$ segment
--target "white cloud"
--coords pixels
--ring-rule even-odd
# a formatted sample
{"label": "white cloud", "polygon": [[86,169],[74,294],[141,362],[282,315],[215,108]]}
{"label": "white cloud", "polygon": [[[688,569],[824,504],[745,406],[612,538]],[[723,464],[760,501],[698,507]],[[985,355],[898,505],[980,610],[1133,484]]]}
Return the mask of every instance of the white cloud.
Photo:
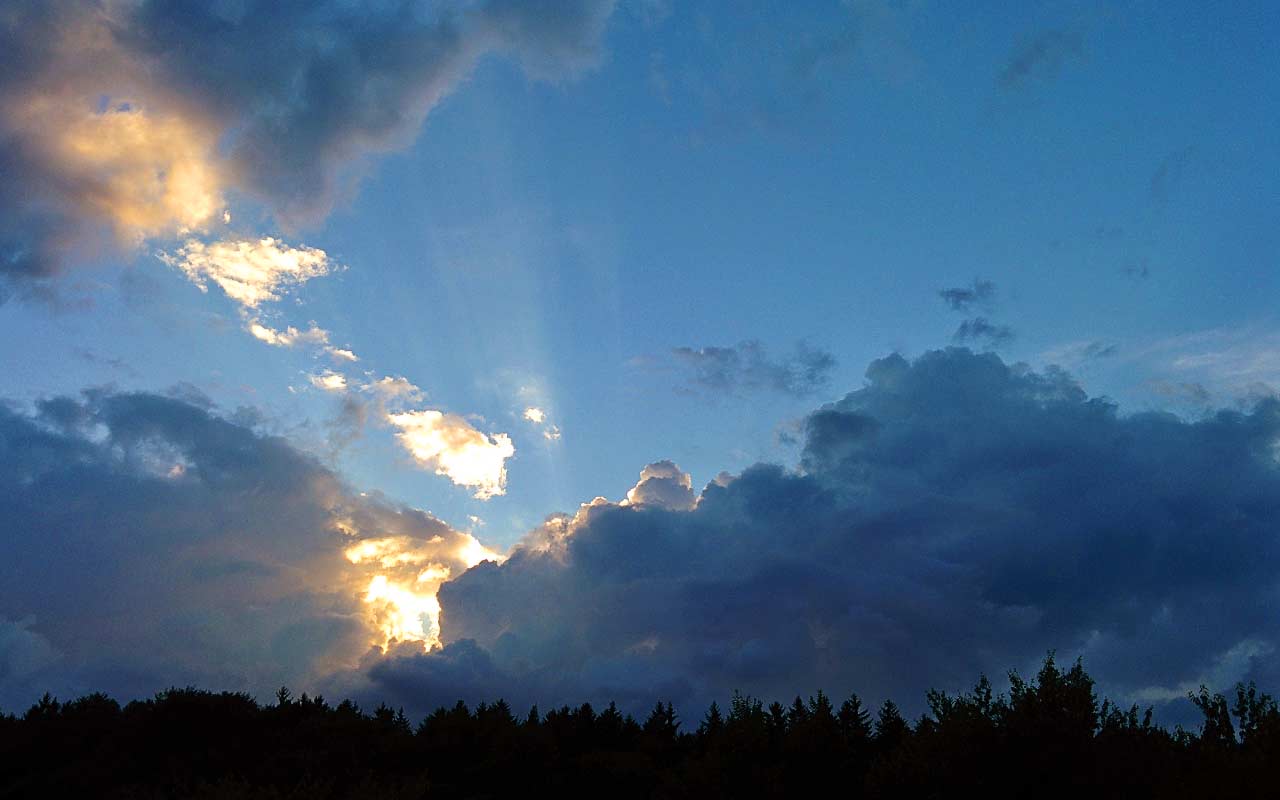
{"label": "white cloud", "polygon": [[672,461],[664,460],[647,465],[642,469],[638,483],[629,491],[622,505],[648,505],[674,510],[688,510],[693,508],[696,503],[696,497],[693,492],[691,475],[683,471]]}
{"label": "white cloud", "polygon": [[309,329],[302,331],[290,325],[283,330],[277,330],[262,324],[258,319],[250,319],[247,324],[248,331],[256,338],[270,345],[289,348],[301,344],[307,344],[319,346],[327,345],[329,338],[329,332],[312,322]]}
{"label": "white cloud", "polygon": [[385,376],[377,380],[364,384],[361,388],[364,392],[372,396],[385,415],[389,407],[403,408],[405,404],[420,402],[424,398],[424,394],[420,388],[401,376]]}
{"label": "white cloud", "polygon": [[262,303],[279,299],[279,292],[283,289],[329,273],[334,268],[324,250],[307,247],[291,247],[271,237],[255,240],[229,240],[207,243],[191,238],[175,253],[160,253],[159,258],[170,266],[180,270],[203,291],[207,291],[208,281],[214,282],[232,299],[249,308],[256,308]]}
{"label": "white cloud", "polygon": [[456,484],[473,489],[475,498],[486,499],[505,493],[506,474],[505,460],[515,454],[515,449],[508,434],[500,433],[487,435],[476,429],[462,416],[429,409],[390,414],[387,418],[390,423],[400,429],[397,438],[418,464],[448,478]]}
{"label": "white cloud", "polygon": [[334,361],[339,361],[356,362],[360,360],[354,352],[349,349],[330,346],[326,346],[322,351],[330,356]]}
{"label": "white cloud", "polygon": [[536,424],[542,424],[545,420],[546,416],[544,411],[536,407],[527,407],[523,413],[523,418]]}
{"label": "white cloud", "polygon": [[330,392],[341,392],[346,390],[347,386],[347,380],[342,374],[326,369],[323,373],[308,376],[311,384],[317,388]]}

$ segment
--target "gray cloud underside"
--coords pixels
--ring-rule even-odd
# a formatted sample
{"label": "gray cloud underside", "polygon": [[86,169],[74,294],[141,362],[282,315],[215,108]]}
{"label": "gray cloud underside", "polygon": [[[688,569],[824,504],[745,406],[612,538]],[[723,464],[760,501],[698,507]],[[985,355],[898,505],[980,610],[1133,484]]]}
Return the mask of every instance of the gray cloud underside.
{"label": "gray cloud underside", "polygon": [[444,651],[385,658],[360,677],[361,691],[420,705],[503,694],[522,702],[617,699],[637,705],[661,696],[698,704],[740,688],[769,698],[822,688],[918,701],[927,686],[958,688],[982,670],[999,677],[1009,666],[1032,667],[1048,648],[1083,656],[1107,691],[1134,698],[1177,697],[1183,685],[1253,677],[1275,686],[1280,674],[1270,653],[1276,640],[1280,474],[1276,460],[1280,402],[1267,399],[1249,413],[1223,412],[1193,423],[1159,412],[1125,416],[1107,401],[1089,397],[1060,369],[1041,374],[961,349],[927,354],[911,363],[895,355],[871,364],[866,387],[809,416],[801,470],[757,464],[726,485],[709,484],[691,512],[652,506],[598,505],[583,512],[557,547],[548,544],[567,520],[552,520],[502,564],[481,564],[441,589]]}

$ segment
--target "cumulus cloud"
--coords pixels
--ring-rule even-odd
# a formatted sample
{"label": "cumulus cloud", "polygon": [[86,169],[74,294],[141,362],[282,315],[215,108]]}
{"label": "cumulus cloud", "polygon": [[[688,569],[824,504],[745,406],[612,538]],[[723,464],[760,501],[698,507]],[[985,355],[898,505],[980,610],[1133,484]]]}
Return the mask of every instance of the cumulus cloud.
{"label": "cumulus cloud", "polygon": [[387,419],[398,430],[397,439],[419,465],[449,479],[454,483],[474,490],[473,497],[485,500],[505,493],[507,475],[505,461],[516,453],[509,435],[502,433],[484,434],[462,416],[430,409],[388,414]]}
{"label": "cumulus cloud", "polygon": [[645,505],[674,510],[690,510],[694,505],[696,499],[692,489],[692,477],[684,472],[673,461],[665,460],[650,464],[642,469],[638,483],[628,493],[623,503],[629,505]]}
{"label": "cumulus cloud", "polygon": [[279,291],[329,273],[333,267],[324,251],[316,248],[289,246],[271,237],[256,240],[231,240],[208,243],[190,239],[174,253],[163,253],[160,257],[166,264],[181,271],[203,291],[207,291],[207,285],[210,280],[218,285],[228,297],[247,308],[256,308],[263,302],[279,300]]}
{"label": "cumulus cloud", "polygon": [[[441,574],[459,574],[477,562],[477,541],[425,513],[352,491],[315,459],[284,442],[180,398],[94,391],[82,397],[48,398],[28,413],[0,403],[0,517],[5,520],[0,556],[0,706],[13,711],[48,690],[66,694],[105,690],[129,698],[177,684],[248,690],[266,695],[282,683],[305,687],[331,671],[355,667],[370,648],[397,639],[423,649],[437,633],[429,601]],[[352,557],[373,550],[377,558]]]}
{"label": "cumulus cloud", "polygon": [[909,361],[893,355],[869,366],[866,386],[809,415],[799,470],[763,464],[705,486],[696,503],[687,503],[685,476],[671,463],[647,468],[636,494],[661,486],[678,491],[679,502],[591,502],[572,515],[554,515],[516,547],[505,562],[482,564],[441,586],[442,651],[389,655],[359,677],[370,697],[493,697],[542,702],[615,698],[639,707],[661,696],[689,704],[723,697],[735,688],[772,698],[814,688],[907,698],[983,671],[997,676],[1010,666],[1033,667],[1048,649],[1081,656],[1111,695],[1161,701],[1168,688],[1253,678],[1273,685],[1280,677],[1271,653],[1279,633],[1280,548],[1273,533],[1280,522],[1280,400],[1264,400],[1247,412],[1222,411],[1190,423],[1165,413],[1123,414],[1106,400],[1089,397],[1064,371],[1005,364],[998,356],[952,348]]}
{"label": "cumulus cloud", "polygon": [[0,277],[29,292],[109,235],[124,244],[196,231],[226,215],[223,203],[233,195],[261,203],[279,222],[290,225],[319,218],[357,180],[368,158],[408,143],[432,108],[461,82],[479,59],[494,52],[516,59],[533,78],[554,79],[588,68],[598,59],[602,31],[614,5],[611,0],[577,0],[550,8],[502,0],[419,8],[405,2],[285,4],[268,2],[198,5],[162,1],[131,3],[16,0],[0,18],[0,143]]}
{"label": "cumulus cloud", "polygon": [[545,420],[546,416],[544,411],[536,407],[529,407],[524,410],[523,415],[524,419],[535,424],[542,424]]}
{"label": "cumulus cloud", "polygon": [[778,358],[771,357],[760,341],[743,341],[732,347],[676,347],[672,352],[678,364],[686,369],[688,382],[693,386],[706,390],[723,393],[766,390],[800,396],[810,394],[825,385],[836,362],[831,353],[800,343],[792,354]]}

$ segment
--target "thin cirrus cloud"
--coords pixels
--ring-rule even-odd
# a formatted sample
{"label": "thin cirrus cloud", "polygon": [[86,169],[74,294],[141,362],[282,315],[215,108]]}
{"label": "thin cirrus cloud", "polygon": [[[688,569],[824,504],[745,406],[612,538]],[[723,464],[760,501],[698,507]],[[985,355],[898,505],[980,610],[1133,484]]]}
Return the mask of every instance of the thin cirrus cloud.
{"label": "thin cirrus cloud", "polygon": [[7,4],[0,29],[0,101],[7,111],[0,119],[0,174],[0,277],[29,294],[74,263],[107,233],[125,248],[147,239],[181,237],[202,231],[219,218],[229,198],[259,203],[277,221],[292,224],[319,219],[360,175],[368,158],[408,144],[431,109],[488,53],[512,57],[534,78],[556,79],[595,65],[613,0],[579,0],[559,6],[555,12],[507,0],[452,5],[426,12],[410,12],[398,4],[278,4],[76,3],[20,0]]}

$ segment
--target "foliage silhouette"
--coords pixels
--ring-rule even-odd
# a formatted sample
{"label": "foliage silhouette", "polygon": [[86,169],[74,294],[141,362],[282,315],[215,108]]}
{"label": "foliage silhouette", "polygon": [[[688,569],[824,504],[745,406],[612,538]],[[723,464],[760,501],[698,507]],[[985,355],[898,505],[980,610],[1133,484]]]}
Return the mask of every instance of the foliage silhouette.
{"label": "foliage silhouette", "polygon": [[998,695],[984,675],[967,694],[927,693],[927,714],[910,724],[891,700],[873,714],[856,694],[836,706],[823,691],[785,706],[734,692],[725,712],[713,703],[692,732],[685,728],[671,703],[657,702],[642,724],[612,704],[599,713],[589,704],[516,715],[505,701],[438,708],[414,727],[402,710],[383,705],[367,714],[349,700],[332,707],[324,698],[279,691],[272,705],[261,705],[247,694],[174,688],[124,706],[99,693],[63,703],[47,694],[20,716],[0,715],[0,797],[211,798],[472,798],[522,795],[619,798],[790,797],[835,790],[847,798],[927,798],[972,794],[988,797],[1275,797],[1280,776],[1280,712],[1274,699],[1251,684],[1236,686],[1232,700],[1203,688],[1188,697],[1204,718],[1197,732],[1155,726],[1151,712],[1098,700],[1093,682],[1079,661],[1064,671],[1050,653],[1034,678],[1009,674],[1009,693]]}

